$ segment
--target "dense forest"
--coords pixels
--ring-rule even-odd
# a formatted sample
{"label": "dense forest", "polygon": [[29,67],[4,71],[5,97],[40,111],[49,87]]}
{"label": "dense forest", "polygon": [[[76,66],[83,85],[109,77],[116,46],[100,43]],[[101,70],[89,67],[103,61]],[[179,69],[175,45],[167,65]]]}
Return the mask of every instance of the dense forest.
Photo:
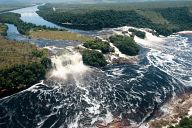
{"label": "dense forest", "polygon": [[110,38],[110,42],[111,42],[124,54],[126,54],[132,56],[138,55],[140,48],[138,44],[136,43],[132,37],[117,35],[115,36],[111,36]]}
{"label": "dense forest", "polygon": [[135,36],[136,34],[136,36],[141,38],[144,39],[145,39],[146,35],[146,33],[135,29],[130,28],[129,31],[130,32],[132,32],[132,36]]}
{"label": "dense forest", "polygon": [[6,32],[6,25],[2,24],[0,24],[0,82],[0,97],[2,97],[13,93],[11,92],[16,92],[20,89],[29,87],[34,84],[35,84],[46,77],[45,76],[46,72],[52,67],[51,61],[48,57],[49,54],[47,50],[38,48],[34,45],[27,43],[12,41],[10,41],[4,38],[4,36]]}
{"label": "dense forest", "polygon": [[183,7],[181,8],[173,8],[159,9],[155,9],[155,11],[160,13],[168,22],[169,23],[164,26],[167,27],[169,28],[167,29],[171,29],[172,26],[172,31],[174,32],[184,30],[192,30],[192,13],[191,8]]}
{"label": "dense forest", "polygon": [[192,22],[192,17],[191,8],[189,7],[173,7],[151,8],[153,7],[147,8],[142,8],[130,9],[128,5],[127,10],[125,6],[124,7],[123,5],[124,9],[119,9],[121,6],[117,9],[113,9],[106,7],[106,10],[104,7],[101,9],[97,9],[97,6],[93,7],[94,9],[83,7],[76,7],[76,9],[73,5],[69,10],[68,12],[67,10],[62,8],[64,6],[58,5],[56,11],[53,10],[54,4],[47,4],[47,5],[39,7],[40,11],[38,11],[38,14],[47,20],[66,27],[87,30],[99,30],[103,28],[111,28],[123,26],[127,25],[128,26],[141,27],[150,28],[155,30],[160,34],[166,36],[178,31],[185,30],[190,30],[192,29],[191,20]]}
{"label": "dense forest", "polygon": [[[103,54],[107,54],[111,52],[115,52],[114,48],[110,46],[109,42],[106,41],[106,42],[96,38],[95,40],[91,40],[84,43],[83,46],[88,49],[84,50],[81,51],[83,58],[83,62],[84,64],[96,67],[102,67],[108,64]],[[115,35],[110,37],[109,36],[109,41],[115,45],[122,53],[127,55],[132,56],[138,55],[138,54],[140,50],[140,46],[134,41],[133,37],[123,36],[119,35]],[[144,32],[139,31],[136,32],[144,34],[142,33]],[[134,32],[136,31],[135,29]],[[99,50],[101,51],[98,51]]]}
{"label": "dense forest", "polygon": [[13,88],[17,87],[30,86],[36,83],[40,80],[43,80],[46,72],[45,67],[37,63],[32,63],[28,65],[21,64],[23,65],[16,65],[11,68],[6,69],[2,70],[0,70],[0,74],[1,88]]}
{"label": "dense forest", "polygon": [[4,13],[0,14],[0,21],[1,23],[5,23],[14,24],[17,28],[20,33],[25,35],[29,35],[29,32],[33,30],[33,31],[38,30],[42,30],[40,29],[46,30],[44,29],[55,30],[59,30],[55,28],[48,28],[45,26],[37,26],[31,23],[27,23],[23,22],[20,18],[20,14],[13,13],[11,12],[7,12],[9,13]]}
{"label": "dense forest", "polygon": [[114,52],[114,49],[112,48],[108,42],[105,42],[99,39],[95,39],[95,40],[86,41],[83,45],[85,47],[91,49],[101,50],[102,53],[105,54],[110,52]]}
{"label": "dense forest", "polygon": [[[9,59],[11,59],[12,63],[10,66],[6,66],[5,64],[6,62],[8,63],[11,61],[6,61],[2,55],[7,55],[6,53],[0,52],[1,56],[0,71],[0,82],[1,80],[0,86],[0,90],[3,89],[9,88],[26,87],[30,86],[45,78],[45,74],[48,69],[51,68],[51,60],[45,56],[43,52],[38,50],[36,50],[31,53],[27,53],[30,54],[31,54],[31,60],[27,59],[29,61],[27,62],[19,62],[17,63],[17,59],[16,62],[12,62],[15,61],[13,60],[18,58],[17,57],[16,55],[15,58],[12,57],[14,56],[5,56]],[[12,48],[13,50],[16,48]],[[27,56],[26,54],[23,56]]]}
{"label": "dense forest", "polygon": [[102,67],[107,65],[107,63],[104,56],[103,55],[103,54],[98,51],[94,50],[83,50],[82,55],[84,65],[85,64],[91,66],[98,67]]}

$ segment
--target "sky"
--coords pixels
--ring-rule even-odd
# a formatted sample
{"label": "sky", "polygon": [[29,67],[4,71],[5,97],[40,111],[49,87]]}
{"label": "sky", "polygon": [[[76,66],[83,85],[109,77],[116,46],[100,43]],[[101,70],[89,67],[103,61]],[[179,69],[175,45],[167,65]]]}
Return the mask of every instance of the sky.
{"label": "sky", "polygon": [[[112,3],[116,2],[120,3],[118,2],[139,2],[154,1],[169,1],[167,0],[0,0],[0,3],[16,3],[21,2],[22,4],[22,2],[26,3],[27,2],[31,3],[46,2],[44,3],[51,2],[57,2],[72,3],[80,3],[78,2],[83,3],[97,3],[108,2],[106,3],[112,2]],[[184,1],[182,0],[175,0],[178,1]],[[171,1],[175,1],[173,0],[168,0]]]}

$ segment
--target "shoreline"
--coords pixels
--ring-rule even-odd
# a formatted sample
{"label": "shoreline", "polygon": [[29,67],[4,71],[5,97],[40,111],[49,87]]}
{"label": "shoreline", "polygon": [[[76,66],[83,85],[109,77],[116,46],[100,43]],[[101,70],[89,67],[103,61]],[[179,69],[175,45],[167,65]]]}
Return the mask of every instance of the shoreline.
{"label": "shoreline", "polygon": [[0,99],[10,96],[22,91],[31,87],[31,86],[27,87],[23,87],[11,88],[3,89],[5,88],[0,89]]}
{"label": "shoreline", "polygon": [[0,15],[1,14],[9,12],[16,10],[22,9],[25,8],[35,6],[33,5],[27,5],[23,7],[18,7],[11,9],[4,10],[0,11]]}
{"label": "shoreline", "polygon": [[[180,96],[173,99],[171,98],[169,102],[169,99],[166,103],[165,101],[165,105],[162,106],[166,106],[169,110],[173,110],[178,109],[174,107],[176,107],[180,104],[177,103],[181,103],[180,101],[181,99],[182,103],[186,103],[186,104],[191,101],[191,104],[189,104],[190,108],[192,107],[192,100],[189,99],[192,99],[192,89],[191,91],[186,93],[185,91],[181,96]],[[171,121],[169,122],[176,121],[169,118],[173,118],[172,117],[179,114],[180,113],[174,113],[172,114],[171,112],[167,114],[160,117],[158,117],[155,119],[153,119],[149,121],[149,125],[153,125],[154,121],[156,124],[156,120],[157,121],[161,122],[161,119],[165,119],[165,117],[168,121],[169,120]],[[9,91],[9,89],[6,91],[4,92],[8,94],[7,96],[9,96],[9,94],[12,95],[28,88],[29,87],[24,87],[22,88],[15,88],[12,90],[11,88]],[[181,32],[176,32],[179,34],[185,34],[190,32],[192,35],[192,31],[183,31]],[[114,124],[116,125],[120,125],[119,123],[121,122],[118,120],[113,120],[115,121],[111,123],[114,125]],[[2,90],[0,88],[0,98],[2,98],[1,95]],[[152,40],[148,40],[150,43],[150,41],[153,42],[154,42],[154,41],[156,38],[155,39],[151,41]],[[156,111],[158,112],[162,111],[160,110],[162,109],[158,110]],[[187,97],[188,95],[189,93],[190,95],[191,96]],[[184,97],[185,98],[188,98],[186,99],[183,101]],[[153,37],[149,38],[149,39],[153,39],[151,38]],[[110,127],[110,123],[108,126]],[[11,94],[9,93],[14,92]],[[16,89],[16,91],[13,90]],[[32,86],[28,86],[30,87]],[[181,107],[183,107],[182,105]],[[142,126],[141,128],[143,128]],[[158,43],[158,40],[157,41]],[[147,45],[147,42],[146,43]]]}
{"label": "shoreline", "polygon": [[192,116],[192,88],[190,87],[191,88],[186,88],[186,92],[182,92],[176,96],[169,99],[158,109],[153,112],[155,112],[153,116],[147,121],[144,122],[140,124],[134,124],[136,123],[131,124],[131,122],[127,123],[126,120],[122,119],[116,118],[111,122],[107,124],[103,125],[98,125],[98,128],[109,128],[113,127],[122,128],[160,128],[160,127],[165,128],[170,125],[174,125],[178,124],[181,119],[180,117],[186,115],[186,112],[188,115],[186,116]]}
{"label": "shoreline", "polygon": [[174,125],[178,124],[182,117],[185,117],[192,116],[192,111],[191,113],[192,107],[192,89],[191,87],[187,87],[185,91],[172,98],[165,103],[158,111],[162,113],[162,115],[158,116],[153,118],[147,122],[142,124],[139,128],[155,128],[160,126],[162,127],[166,127],[170,125]]}
{"label": "shoreline", "polygon": [[[11,67],[6,67],[6,64],[5,67],[7,68],[2,68],[0,74],[3,78],[1,82],[2,82],[0,89],[0,99],[2,99],[4,98],[15,94],[29,88],[35,84],[30,83],[30,82],[16,85],[18,84],[17,83],[13,81],[13,85],[15,86],[8,86],[5,84],[7,84],[5,80],[4,79],[4,74],[8,73],[12,73],[13,70],[12,69],[16,67],[21,69],[22,71],[24,67],[25,69],[23,70],[31,71],[29,72],[33,74],[32,75],[36,73],[40,75],[39,78],[35,79],[35,82],[33,83],[38,83],[41,79],[38,79],[42,77],[41,75],[43,75],[43,79],[46,79],[46,73],[45,75],[43,74],[45,71],[45,73],[49,72],[49,71],[51,67],[48,67],[49,62],[42,63],[43,59],[49,59],[50,57],[50,51],[47,52],[42,50],[42,48],[38,46],[33,44],[21,43],[17,41],[13,41],[9,39],[8,40],[5,36],[1,36],[0,34],[1,43],[2,41],[2,46],[7,43],[6,47],[2,47],[5,48],[11,48],[16,51],[15,52],[15,53],[20,55],[19,57],[22,58],[23,56],[27,56],[31,55],[33,57],[32,60],[34,61],[30,61],[30,59],[27,64],[23,62],[24,63],[13,63],[15,64],[10,66],[11,63],[7,63],[7,61],[4,61]],[[31,49],[22,54],[20,54],[19,50],[17,48],[26,48]],[[37,68],[41,69],[39,70],[34,72],[33,68]],[[24,75],[22,73],[18,73],[16,76],[16,77],[22,75],[20,76]],[[42,56],[36,56],[36,54],[38,54],[38,51],[40,55],[42,52]],[[32,51],[37,52],[37,53],[34,53],[34,56]],[[7,77],[5,77],[5,79],[10,79]],[[2,65],[0,66],[5,66],[1,63]],[[44,70],[40,68],[45,68]],[[7,56],[3,56],[1,57],[5,57]],[[42,71],[40,73],[40,70]],[[11,54],[10,56],[12,57]],[[19,67],[16,66],[21,66]],[[45,65],[46,64],[48,65]],[[21,75],[18,75],[19,74]]]}

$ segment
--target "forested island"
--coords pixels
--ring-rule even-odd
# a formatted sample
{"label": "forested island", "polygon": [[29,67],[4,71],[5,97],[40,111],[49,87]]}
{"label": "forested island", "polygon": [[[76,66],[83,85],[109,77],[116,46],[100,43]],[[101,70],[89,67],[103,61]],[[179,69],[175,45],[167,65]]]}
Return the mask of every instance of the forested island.
{"label": "forested island", "polygon": [[96,39],[94,40],[87,41],[82,45],[85,47],[91,49],[102,50],[100,51],[104,54],[111,52],[114,52],[114,49],[110,46],[109,42],[105,42],[100,39]]}
{"label": "forested island", "polygon": [[132,32],[132,37],[136,36],[140,38],[145,39],[146,35],[146,33],[132,28],[131,28],[127,31]]}
{"label": "forested island", "polygon": [[[125,5],[121,4],[97,5],[88,5],[86,6],[82,5],[80,6],[76,5],[72,5],[52,4],[47,4],[44,6],[39,7],[40,11],[38,11],[38,14],[47,20],[57,24],[65,27],[81,29],[86,30],[99,30],[103,28],[111,28],[123,26],[132,26],[142,28],[150,28],[157,31],[158,34],[162,35],[167,36],[175,32],[186,30],[192,30],[192,24],[191,26],[192,19],[191,8],[190,3],[192,6],[191,2],[181,2],[171,3],[167,2],[166,4],[159,3],[159,6],[157,6],[157,3],[148,4],[141,4]],[[52,10],[54,6],[55,10]]]}
{"label": "forested island", "polygon": [[102,53],[98,52],[100,51],[92,50],[83,50],[82,54],[83,62],[84,64],[95,67],[103,67],[107,65],[107,62],[105,58]]}
{"label": "forested island", "polygon": [[45,79],[45,75],[48,70],[52,67],[51,60],[48,58],[49,54],[47,50],[43,49],[41,49],[32,44],[20,42],[6,40],[4,36],[6,35],[7,26],[4,24],[0,24],[0,82],[1,80],[0,87],[0,97],[3,97],[14,93],[29,87],[37,83],[41,80]]}
{"label": "forested island", "polygon": [[136,43],[132,37],[125,36],[115,35],[117,36],[112,36],[108,39],[110,39],[110,43],[111,42],[124,54],[132,56],[138,55],[140,49],[138,44],[136,44]]}
{"label": "forested island", "polygon": [[[85,50],[81,50],[82,56],[83,56],[83,60],[84,64],[96,67],[103,67],[107,65],[107,62],[105,57],[103,56],[106,55],[110,55],[110,54],[115,52],[115,48],[110,45],[111,42],[115,47],[117,47],[118,48],[120,52],[126,55],[130,56],[134,56],[138,55],[140,50],[140,46],[134,41],[133,37],[119,35],[115,35],[109,37],[108,41],[102,41],[102,40],[97,38],[93,40],[86,41],[83,45],[86,49]],[[132,36],[134,36],[133,34]]]}

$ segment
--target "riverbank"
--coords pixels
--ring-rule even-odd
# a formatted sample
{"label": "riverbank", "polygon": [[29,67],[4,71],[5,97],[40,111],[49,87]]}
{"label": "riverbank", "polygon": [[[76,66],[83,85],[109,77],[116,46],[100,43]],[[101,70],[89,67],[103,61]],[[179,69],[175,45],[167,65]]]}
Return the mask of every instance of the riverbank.
{"label": "riverbank", "polygon": [[[138,128],[167,128],[171,126],[175,126],[179,124],[181,120],[187,117],[187,118],[192,116],[192,92],[191,87],[187,92],[183,93],[179,96],[179,95],[172,98],[159,109],[161,110],[157,110],[155,113],[154,117],[152,119],[141,124],[140,125],[129,122],[129,121],[118,118],[115,119],[111,122],[107,124],[103,125],[98,125],[98,128]],[[186,125],[187,127],[187,124]]]}
{"label": "riverbank", "polygon": [[59,31],[43,30],[36,30],[38,31],[34,31],[30,32],[29,37],[37,39],[42,39],[57,40],[71,40],[84,42],[87,41],[92,40],[92,38],[87,36],[76,33],[74,33],[66,31]]}
{"label": "riverbank", "polygon": [[0,82],[1,80],[0,87],[0,98],[13,94],[29,87],[35,84],[41,80],[45,79],[45,75],[47,71],[51,68],[51,62],[49,58],[49,54],[48,50],[44,49],[42,49],[32,44],[23,42],[11,41],[6,39],[4,33],[6,33],[7,29],[5,28],[7,28],[5,24],[0,24]]}
{"label": "riverbank", "polygon": [[148,123],[144,123],[140,128],[153,128],[162,127],[167,128],[167,127],[172,125],[174,126],[178,124],[181,120],[181,119],[185,117],[189,117],[192,116],[192,91],[190,88],[188,91],[184,93],[179,96],[173,97],[171,100],[161,107],[161,109],[159,113],[162,113],[162,115],[158,116],[154,119],[150,120]]}
{"label": "riverbank", "polygon": [[[140,3],[134,4],[134,8],[129,4],[105,4],[101,6],[100,4],[90,5],[83,5],[81,6],[73,4],[74,5],[56,4],[45,4],[44,6],[40,6],[37,12],[39,15],[48,21],[68,28],[86,30],[101,30],[104,28],[110,28],[121,27],[126,25],[128,26],[132,26],[140,28],[149,28],[154,30],[161,35],[168,36],[175,32],[190,29],[190,25],[191,21],[187,19],[191,19],[191,2],[187,1],[181,2],[159,2],[147,3],[147,5],[145,3]],[[178,12],[175,14],[171,12]],[[148,4],[151,4],[150,7]]]}
{"label": "riverbank", "polygon": [[[192,76],[190,70],[191,50],[184,37],[177,37],[176,40],[171,40],[164,45],[161,41],[161,39],[155,36],[146,29],[139,29],[146,32],[146,38],[142,39],[135,36],[136,42],[141,45],[147,47],[142,49],[140,55],[144,57],[139,57],[138,63],[127,64],[129,63],[122,64],[108,65],[101,70],[96,68],[91,68],[91,72],[87,72],[87,67],[83,66],[81,55],[77,53],[74,49],[69,49],[68,55],[64,50],[60,52],[60,56],[55,55],[52,59],[55,63],[53,73],[53,78],[47,80],[43,83],[36,85],[32,89],[16,94],[12,97],[4,98],[0,100],[0,107],[2,111],[2,119],[0,116],[0,126],[5,127],[19,127],[20,123],[24,127],[84,127],[99,127],[103,128],[110,127],[120,128],[129,127],[133,122],[140,123],[152,117],[157,110],[169,99],[173,96],[172,94],[177,94],[185,88],[179,81],[186,80]],[[105,35],[101,35],[102,39],[104,40],[112,34],[119,34],[125,36],[130,36],[128,29],[130,27],[124,27],[120,28],[112,29],[108,31],[100,31]],[[48,44],[47,41],[43,41],[40,43],[48,48],[53,48],[53,51],[57,52],[57,42],[51,40],[52,44]],[[116,49],[113,57],[124,57],[130,60],[130,58]],[[190,66],[188,70],[185,61]],[[184,78],[178,75],[184,74]],[[64,45],[58,47],[63,49]],[[175,60],[178,58],[182,58],[182,60]],[[181,42],[187,45],[182,46]],[[71,41],[67,41],[63,43],[68,43]],[[36,57],[40,55],[35,53]],[[23,73],[26,71],[22,70],[20,71]],[[16,76],[21,76],[20,74],[16,74]],[[34,68],[38,70],[42,68]],[[178,72],[174,70],[178,68]],[[58,80],[58,77],[63,78]],[[176,54],[181,52],[183,54]]]}
{"label": "riverbank", "polygon": [[0,98],[4,98],[5,97],[10,96],[24,90],[28,88],[29,87],[20,87],[16,88],[6,88],[6,89],[4,88],[0,88]]}
{"label": "riverbank", "polygon": [[[159,42],[163,40],[159,40],[161,39],[157,37],[148,32],[147,34],[147,31],[145,31],[146,33],[146,40],[140,39],[137,37],[136,38],[136,42],[143,42],[146,44],[150,45],[150,42],[152,42],[155,41],[153,42],[159,41]],[[123,28],[116,29],[115,33],[117,34],[124,35],[123,33],[126,31],[128,31],[129,27],[121,27]],[[114,126],[118,126],[119,127],[125,125],[120,123],[123,123],[117,119],[118,120],[114,120],[111,124],[108,124],[108,127]],[[19,88],[18,91],[20,91],[23,89],[24,89],[26,88],[21,88],[21,90]],[[120,52],[118,55],[119,56],[120,55],[121,56]],[[149,42],[145,42],[146,41],[151,41]],[[105,126],[101,126],[99,127],[103,127]],[[112,31],[114,31],[113,29]],[[127,35],[129,35],[128,33]],[[11,93],[11,90],[10,91]],[[8,91],[7,92],[8,94]]]}

